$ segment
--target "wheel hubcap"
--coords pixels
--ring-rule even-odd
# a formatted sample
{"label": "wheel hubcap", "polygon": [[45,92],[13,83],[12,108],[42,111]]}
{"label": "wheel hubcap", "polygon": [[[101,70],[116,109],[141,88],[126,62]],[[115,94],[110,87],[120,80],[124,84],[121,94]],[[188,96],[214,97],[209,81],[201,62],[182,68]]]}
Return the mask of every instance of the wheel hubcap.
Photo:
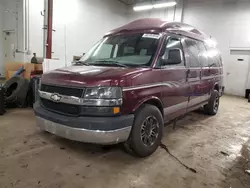
{"label": "wheel hubcap", "polygon": [[154,144],[158,137],[159,131],[159,124],[157,120],[154,116],[148,116],[144,121],[141,128],[141,139],[144,145],[147,146],[152,146]]}
{"label": "wheel hubcap", "polygon": [[214,103],[214,111],[216,112],[218,110],[219,104],[219,96],[216,96]]}

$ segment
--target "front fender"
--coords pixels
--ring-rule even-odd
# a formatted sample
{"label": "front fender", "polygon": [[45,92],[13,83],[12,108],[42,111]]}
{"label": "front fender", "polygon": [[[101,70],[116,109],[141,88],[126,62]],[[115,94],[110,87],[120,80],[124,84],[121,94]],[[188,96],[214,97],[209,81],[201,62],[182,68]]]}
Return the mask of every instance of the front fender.
{"label": "front fender", "polygon": [[137,103],[133,109],[133,113],[134,112],[140,108],[143,104],[147,103],[156,102],[158,108],[160,107],[161,109],[160,110],[163,114],[163,104],[162,102],[158,97],[154,96],[150,96],[145,98],[144,98]]}

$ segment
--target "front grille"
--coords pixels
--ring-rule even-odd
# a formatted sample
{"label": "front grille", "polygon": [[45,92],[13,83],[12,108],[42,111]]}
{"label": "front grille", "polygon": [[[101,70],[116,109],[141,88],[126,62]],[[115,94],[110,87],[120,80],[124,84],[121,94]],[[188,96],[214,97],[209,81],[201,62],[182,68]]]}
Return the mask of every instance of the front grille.
{"label": "front grille", "polygon": [[84,89],[72,88],[63,87],[59,86],[53,86],[42,84],[41,87],[41,91],[47,92],[50,93],[57,93],[63,95],[69,96],[73,96],[76,97],[81,98],[84,91]]}
{"label": "front grille", "polygon": [[63,103],[56,103],[46,99],[42,99],[41,97],[40,102],[41,102],[41,106],[45,108],[46,109],[51,110],[51,111],[66,115],[75,116],[79,116],[81,111],[80,106],[76,105],[67,104]]}

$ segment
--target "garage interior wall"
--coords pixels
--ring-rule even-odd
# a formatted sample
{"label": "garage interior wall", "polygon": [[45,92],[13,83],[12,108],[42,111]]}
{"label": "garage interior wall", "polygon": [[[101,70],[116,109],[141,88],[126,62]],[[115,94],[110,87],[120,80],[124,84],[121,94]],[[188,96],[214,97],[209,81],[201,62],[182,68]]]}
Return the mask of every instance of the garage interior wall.
{"label": "garage interior wall", "polygon": [[[5,70],[4,72],[5,62],[5,58],[6,50],[10,51],[12,47],[15,50],[13,51],[18,50],[19,52],[8,58],[11,61],[17,61],[23,62],[24,60],[24,53],[20,52],[24,50],[23,47],[23,4],[21,0],[18,1],[14,0],[1,0],[0,3],[0,56],[0,76],[5,76]],[[4,46],[5,40],[4,42],[5,31],[9,31],[11,32],[13,36],[13,40],[7,45],[9,46]]]}
{"label": "garage interior wall", "polygon": [[[218,43],[218,47],[222,54],[223,61],[224,67],[224,76],[225,92],[229,94],[244,96],[246,87],[249,87],[249,82],[247,78],[249,73],[249,58],[248,54],[250,49],[250,0],[211,0],[207,1],[203,0],[189,0],[185,1],[184,8],[184,22],[192,25],[204,31],[208,34],[212,36],[216,39]],[[236,61],[239,59],[245,61]]]}
{"label": "garage interior wall", "polygon": [[[44,36],[43,38],[44,29],[43,31],[44,25],[44,17],[41,15],[44,14],[44,0],[28,0],[29,6],[28,10],[29,14],[28,15],[29,29],[29,36],[28,34],[29,40],[29,46],[31,53],[37,53],[38,58],[39,57],[43,57],[43,50],[44,42],[43,44]],[[26,57],[26,61],[29,61],[31,57],[27,55]]]}

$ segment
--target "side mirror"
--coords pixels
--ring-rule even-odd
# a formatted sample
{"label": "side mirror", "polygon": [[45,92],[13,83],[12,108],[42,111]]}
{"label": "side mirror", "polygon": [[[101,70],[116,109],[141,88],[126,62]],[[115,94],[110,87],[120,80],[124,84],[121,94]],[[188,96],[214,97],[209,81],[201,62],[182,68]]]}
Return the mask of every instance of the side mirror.
{"label": "side mirror", "polygon": [[71,62],[72,63],[70,64],[75,66],[79,64],[77,62],[79,61],[75,60]]}
{"label": "side mirror", "polygon": [[182,62],[182,52],[181,50],[176,48],[177,49],[167,49],[165,54],[162,59],[162,66],[168,65],[172,65],[179,64]]}

